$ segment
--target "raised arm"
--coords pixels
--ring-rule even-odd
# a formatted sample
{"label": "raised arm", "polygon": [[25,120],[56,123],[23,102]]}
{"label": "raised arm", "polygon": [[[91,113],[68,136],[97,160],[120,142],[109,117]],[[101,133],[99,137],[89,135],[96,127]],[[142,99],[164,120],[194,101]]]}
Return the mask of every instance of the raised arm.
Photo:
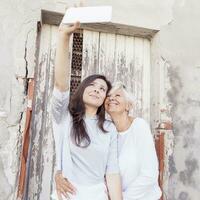
{"label": "raised arm", "polygon": [[71,34],[80,26],[78,22],[73,25],[69,26],[61,24],[59,28],[58,35],[56,55],[55,62],[55,78],[54,87],[52,98],[52,117],[53,131],[55,143],[56,155],[56,167],[58,171],[55,176],[57,196],[59,200],[62,200],[62,195],[66,197],[68,196],[67,192],[72,193],[74,188],[62,175],[62,144],[64,135],[60,128],[62,121],[67,113],[67,108],[69,101],[69,92],[66,90],[69,90],[70,64],[69,66],[69,42]]}
{"label": "raised arm", "polygon": [[69,43],[70,37],[73,32],[80,27],[80,23],[78,22],[76,22],[76,23],[70,26],[62,24],[60,25],[58,33],[57,48],[56,52],[55,65],[55,81],[54,86],[61,91],[64,91],[69,90],[69,80],[70,74],[69,55]]}

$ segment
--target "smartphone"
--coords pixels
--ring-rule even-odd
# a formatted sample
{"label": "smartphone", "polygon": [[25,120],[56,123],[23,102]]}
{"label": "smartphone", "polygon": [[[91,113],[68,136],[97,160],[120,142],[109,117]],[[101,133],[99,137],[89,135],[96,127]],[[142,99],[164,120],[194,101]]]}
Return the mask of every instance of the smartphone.
{"label": "smartphone", "polygon": [[79,21],[81,23],[96,23],[111,22],[112,16],[112,6],[99,6],[95,7],[72,7],[68,9],[67,10],[63,18],[62,23],[67,24],[71,24],[77,22],[75,21]]}

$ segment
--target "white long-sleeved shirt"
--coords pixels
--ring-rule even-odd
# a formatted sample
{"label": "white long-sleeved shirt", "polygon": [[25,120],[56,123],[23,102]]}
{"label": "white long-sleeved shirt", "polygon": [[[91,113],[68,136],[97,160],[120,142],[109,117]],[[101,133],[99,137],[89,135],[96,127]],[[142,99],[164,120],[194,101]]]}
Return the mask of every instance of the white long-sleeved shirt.
{"label": "white long-sleeved shirt", "polygon": [[64,92],[60,92],[57,88],[54,88],[52,98],[52,117],[53,131],[55,143],[56,153],[56,160],[57,170],[62,170],[64,176],[70,180],[71,182],[83,185],[91,185],[98,184],[104,181],[104,175],[106,174],[119,173],[118,161],[117,154],[117,134],[115,126],[109,121],[105,121],[104,128],[109,132],[103,133],[99,128],[97,124],[98,120],[97,117],[85,117],[84,119],[86,126],[87,131],[91,141],[90,145],[86,148],[81,148],[75,145],[72,141],[70,135],[72,123],[71,121],[72,119],[68,109],[69,99],[69,91]]}
{"label": "white long-sleeved shirt", "polygon": [[122,181],[123,196],[123,200],[158,200],[161,195],[161,191],[158,185],[158,163],[153,138],[148,124],[141,118],[135,118],[128,130],[123,132],[119,132],[118,140],[119,160],[119,164]]}

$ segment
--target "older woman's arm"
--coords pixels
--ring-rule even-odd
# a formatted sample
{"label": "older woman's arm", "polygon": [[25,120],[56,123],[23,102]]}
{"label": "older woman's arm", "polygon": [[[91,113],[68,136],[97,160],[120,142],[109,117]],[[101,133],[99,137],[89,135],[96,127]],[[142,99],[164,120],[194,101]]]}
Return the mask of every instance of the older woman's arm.
{"label": "older woman's arm", "polygon": [[106,174],[105,176],[110,200],[122,200],[122,192],[121,179],[119,171],[118,155],[117,138],[117,133],[116,129],[113,124],[110,124],[111,137],[109,150],[108,159],[106,170]]}
{"label": "older woman's arm", "polygon": [[106,181],[109,195],[110,199],[111,200],[122,200],[122,195],[121,182],[120,175],[118,174],[109,174],[107,175],[106,176]]}
{"label": "older woman's arm", "polygon": [[[140,125],[138,125],[138,131],[136,135],[136,145],[138,157],[137,163],[140,168],[140,172],[136,179],[132,182],[126,190],[125,194],[126,198],[131,197],[135,199],[143,199],[148,196],[149,192],[153,190],[151,189],[157,187],[156,191],[156,195],[160,197],[161,193],[158,186],[158,177],[159,173],[158,166],[158,162],[156,152],[152,135],[150,129],[149,125],[143,120],[140,120]],[[125,160],[123,161],[128,163],[129,161]],[[130,147],[126,145],[126,149]]]}

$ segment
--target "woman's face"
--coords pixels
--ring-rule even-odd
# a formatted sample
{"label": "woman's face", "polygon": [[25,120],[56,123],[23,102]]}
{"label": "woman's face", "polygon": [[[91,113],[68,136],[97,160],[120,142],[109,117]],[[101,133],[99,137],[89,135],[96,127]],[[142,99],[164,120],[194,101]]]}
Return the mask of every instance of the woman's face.
{"label": "woman's face", "polygon": [[108,90],[108,87],[105,81],[101,79],[96,79],[88,85],[85,89],[83,95],[83,102],[88,106],[97,107],[97,108],[101,106],[103,103],[105,99],[107,90]]}
{"label": "woman's face", "polygon": [[111,115],[115,113],[116,115],[116,113],[120,114],[127,111],[128,109],[128,103],[124,93],[122,89],[117,89],[119,90],[112,91],[108,94],[106,99],[105,102],[105,108],[106,112]]}

